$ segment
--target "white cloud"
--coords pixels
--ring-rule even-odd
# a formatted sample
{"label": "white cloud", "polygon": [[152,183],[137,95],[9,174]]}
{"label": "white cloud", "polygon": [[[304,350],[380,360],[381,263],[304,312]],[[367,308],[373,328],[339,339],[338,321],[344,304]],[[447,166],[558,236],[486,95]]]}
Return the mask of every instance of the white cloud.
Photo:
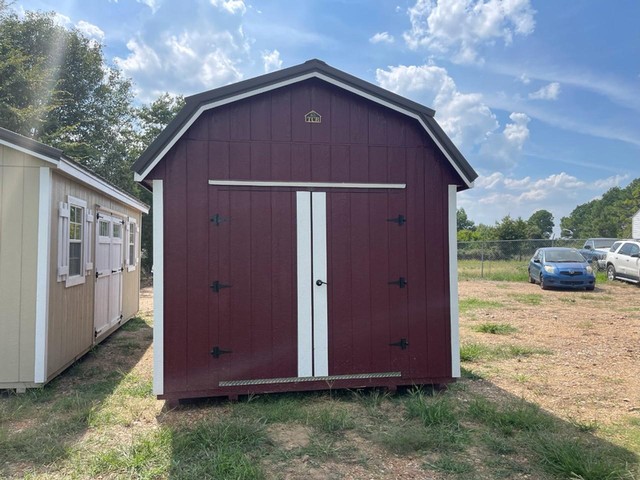
{"label": "white cloud", "polygon": [[555,100],[558,98],[560,91],[560,84],[557,82],[553,82],[528,95],[530,99],[551,100]]}
{"label": "white cloud", "polygon": [[139,3],[143,4],[147,6],[151,9],[152,13],[156,13],[159,7],[158,2],[157,0],[135,0]]}
{"label": "white cloud", "polygon": [[526,85],[528,85],[531,81],[531,80],[527,75],[523,73],[518,78],[519,81]]}
{"label": "white cloud", "polygon": [[387,32],[386,31],[384,32],[379,32],[372,36],[369,40],[369,42],[373,44],[382,43],[392,44],[395,40],[394,37]]}
{"label": "white cloud", "polygon": [[268,73],[272,71],[278,70],[282,68],[283,61],[281,60],[279,51],[277,49],[272,51],[266,51],[262,52],[262,57],[264,68],[265,73]]}
{"label": "white cloud", "polygon": [[629,175],[617,175],[595,181],[586,181],[572,175],[562,172],[538,178],[527,177],[519,178],[505,175],[499,172],[479,176],[475,183],[475,187],[460,194],[460,205],[474,222],[492,225],[508,214],[515,217],[529,218],[536,210],[546,209],[554,215],[556,225],[559,225],[561,217],[569,215],[574,208],[595,198],[614,186],[621,186],[629,179]]}
{"label": "white cloud", "polygon": [[105,33],[97,26],[83,20],[80,20],[75,26],[76,29],[85,36],[89,38],[94,39],[98,41],[102,41],[104,39]]}
{"label": "white cloud", "polygon": [[453,53],[452,60],[457,63],[477,63],[483,61],[479,52],[480,47],[491,44],[500,39],[507,45],[511,43],[514,35],[526,36],[532,33],[535,27],[534,12],[528,0],[452,0],[435,2],[435,0],[417,0],[415,5],[408,10],[412,28],[403,35],[408,46],[413,49],[424,47],[432,51],[444,54]]}
{"label": "white cloud", "polygon": [[242,16],[246,11],[246,6],[243,0],[210,0],[211,4],[232,14],[240,13]]}
{"label": "white cloud", "polygon": [[396,67],[390,66],[388,70],[376,69],[376,79],[382,87],[402,95],[416,97],[424,104],[435,108],[437,121],[456,145],[464,151],[471,151],[474,147],[486,141],[499,126],[497,119],[488,106],[484,103],[482,94],[476,93],[463,93],[458,90],[454,81],[448,74],[445,69],[434,65],[412,66],[401,66]]}
{"label": "white cloud", "polygon": [[135,38],[126,43],[130,53],[126,58],[115,58],[115,62],[125,75],[134,78],[140,98],[144,101],[150,100],[152,92],[163,91],[170,91],[183,94],[188,94],[210,89],[241,80],[243,76],[237,65],[247,58],[249,47],[240,31],[219,31],[210,28],[192,30],[171,34],[167,33],[158,38]]}
{"label": "white cloud", "polygon": [[53,15],[53,20],[55,24],[63,27],[67,27],[71,26],[72,22],[70,18],[70,17],[67,16],[56,12]]}
{"label": "white cloud", "polygon": [[493,132],[481,146],[480,151],[486,166],[505,168],[510,168],[516,165],[520,158],[525,143],[529,137],[529,133],[528,124],[530,119],[526,114],[513,112],[510,116],[512,123],[507,123],[502,132]]}

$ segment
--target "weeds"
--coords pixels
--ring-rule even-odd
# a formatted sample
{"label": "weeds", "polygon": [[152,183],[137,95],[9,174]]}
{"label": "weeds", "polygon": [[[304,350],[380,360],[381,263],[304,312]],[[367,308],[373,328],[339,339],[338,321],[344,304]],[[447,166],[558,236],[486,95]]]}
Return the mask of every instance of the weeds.
{"label": "weeds", "polygon": [[513,294],[512,297],[519,303],[530,305],[541,305],[543,297],[542,294],[535,293],[537,294]]}
{"label": "weeds", "polygon": [[460,355],[462,361],[475,362],[482,360],[499,359],[506,359],[522,357],[526,357],[534,355],[547,355],[553,353],[547,349],[538,348],[516,345],[510,345],[490,346],[478,343],[469,343],[461,346]]}
{"label": "weeds", "polygon": [[473,330],[481,333],[485,333],[501,335],[507,335],[516,332],[517,328],[505,323],[492,323],[483,323],[472,327]]}
{"label": "weeds", "polygon": [[478,298],[459,299],[459,307],[460,313],[466,313],[472,310],[477,309],[500,308],[504,306],[502,303],[496,301],[477,299]]}

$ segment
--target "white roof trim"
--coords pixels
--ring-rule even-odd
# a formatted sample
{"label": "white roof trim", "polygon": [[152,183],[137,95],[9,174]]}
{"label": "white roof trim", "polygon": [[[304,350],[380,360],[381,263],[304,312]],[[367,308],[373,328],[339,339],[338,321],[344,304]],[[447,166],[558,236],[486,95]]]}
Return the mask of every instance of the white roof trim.
{"label": "white roof trim", "polygon": [[77,180],[104,193],[117,200],[145,214],[149,212],[149,208],[144,204],[133,197],[116,189],[107,182],[87,172],[69,161],[62,159],[58,166],[59,170],[67,174]]}
{"label": "white roof trim", "polygon": [[16,144],[6,140],[0,139],[0,144],[6,146],[44,161],[53,164],[57,166],[61,160],[59,158],[55,158],[47,156]]}
{"label": "white roof trim", "polygon": [[151,171],[199,117],[204,111],[215,108],[243,99],[247,98],[312,78],[318,78],[357,95],[401,113],[417,120],[445,156],[469,188],[474,185],[460,169],[429,127],[418,114],[405,108],[386,101],[376,96],[367,93],[359,89],[319,72],[309,72],[309,73],[295,77],[276,83],[228,97],[202,105],[187,121],[180,130],[176,133],[144,171],[140,175],[136,172],[134,176],[135,181],[141,182]]}
{"label": "white roof trim", "polygon": [[69,161],[62,158],[56,158],[50,157],[3,139],[0,139],[0,144],[16,150],[54,165],[59,170],[67,174],[77,180],[106,194],[115,199],[129,206],[146,214],[149,212],[149,208],[143,203],[131,196],[115,188],[107,182],[81,168]]}

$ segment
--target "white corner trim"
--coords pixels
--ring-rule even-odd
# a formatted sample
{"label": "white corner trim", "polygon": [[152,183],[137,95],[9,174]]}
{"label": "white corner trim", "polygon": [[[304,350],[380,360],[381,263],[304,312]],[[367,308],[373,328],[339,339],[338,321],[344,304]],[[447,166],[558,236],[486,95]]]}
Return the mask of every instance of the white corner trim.
{"label": "white corner trim", "polygon": [[209,180],[209,185],[220,186],[234,186],[257,187],[281,187],[304,188],[334,188],[357,189],[405,189],[407,184],[392,184],[370,183],[355,183],[333,182],[323,182],[269,181],[232,180]]}
{"label": "white corner trim", "polygon": [[58,166],[59,170],[79,181],[131,207],[146,214],[150,210],[147,206],[133,197],[116,189],[107,182],[87,172],[70,162],[63,159]]}
{"label": "white corner trim", "polygon": [[313,347],[312,276],[311,209],[311,193],[306,191],[300,192],[296,193],[297,267],[297,308],[298,313],[297,324],[298,331],[297,345],[298,355],[297,364],[298,377],[311,377],[313,373]]}
{"label": "white corner trim", "polygon": [[37,237],[37,252],[36,307],[35,330],[35,356],[34,383],[45,383],[47,374],[47,352],[48,318],[49,270],[50,235],[51,213],[51,198],[52,180],[50,167],[40,167],[39,172],[38,230]]}
{"label": "white corner trim", "polygon": [[319,78],[338,87],[417,120],[435,143],[469,188],[472,183],[456,164],[456,163],[419,114],[384,100],[319,72],[312,72],[260,88],[225,98],[203,105],[187,120],[183,126],[169,141],[142,173],[135,173],[134,179],[139,182],[143,180],[199,117],[204,111],[257,95],[289,85],[304,81],[310,78]]}
{"label": "white corner trim", "polygon": [[457,227],[457,185],[448,185],[448,212],[449,254],[450,302],[451,357],[452,377],[457,378],[461,377],[460,352],[459,317],[458,290]]}
{"label": "white corner trim", "polygon": [[153,304],[154,309],[153,322],[153,394],[162,396],[164,389],[164,289],[163,281],[164,267],[163,263],[164,257],[163,232],[164,228],[163,221],[163,180],[153,180],[153,293],[154,297]]}

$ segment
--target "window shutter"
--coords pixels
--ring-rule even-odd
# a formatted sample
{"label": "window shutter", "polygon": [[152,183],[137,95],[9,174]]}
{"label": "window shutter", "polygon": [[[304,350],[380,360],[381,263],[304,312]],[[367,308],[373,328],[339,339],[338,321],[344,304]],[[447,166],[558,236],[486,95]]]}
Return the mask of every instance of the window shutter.
{"label": "window shutter", "polygon": [[91,254],[92,252],[92,237],[94,217],[92,210],[86,209],[85,228],[85,274],[93,269],[93,263]]}
{"label": "window shutter", "polygon": [[137,222],[134,224],[135,230],[135,265],[137,266],[139,263],[140,237],[140,228]]}
{"label": "window shutter", "polygon": [[58,230],[58,254],[57,277],[58,282],[64,281],[68,275],[69,271],[69,257],[68,259],[69,249],[68,245],[69,237],[69,222],[70,208],[68,203],[60,202],[59,205]]}

